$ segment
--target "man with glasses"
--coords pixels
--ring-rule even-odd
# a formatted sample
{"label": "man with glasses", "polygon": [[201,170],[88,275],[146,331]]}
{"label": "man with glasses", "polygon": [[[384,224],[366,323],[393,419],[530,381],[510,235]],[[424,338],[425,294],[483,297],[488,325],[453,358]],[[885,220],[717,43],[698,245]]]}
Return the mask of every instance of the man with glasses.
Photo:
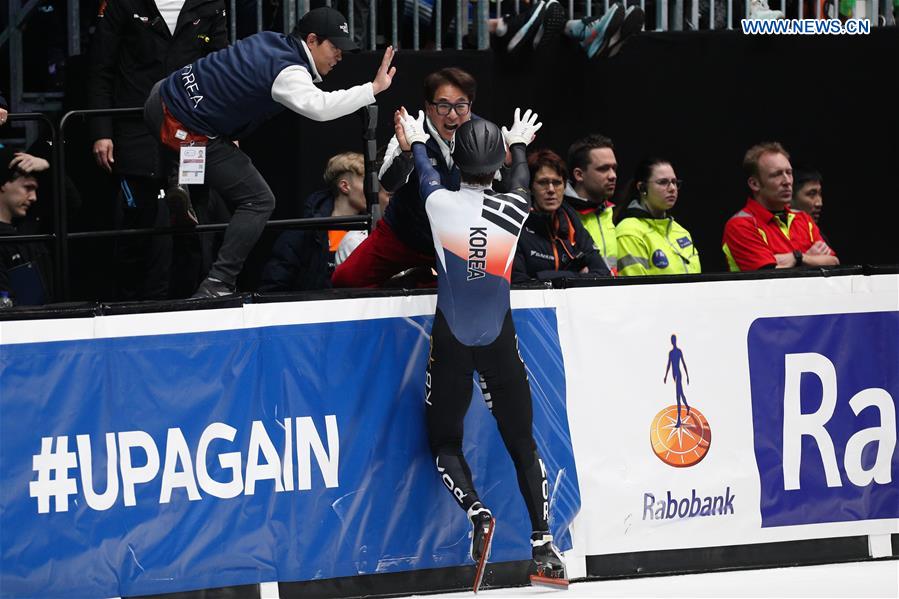
{"label": "man with glasses", "polygon": [[550,150],[539,150],[528,155],[527,161],[530,173],[532,206],[518,242],[513,265],[512,283],[520,283],[535,279],[541,281],[582,276],[611,276],[590,235],[583,226],[577,213],[563,202],[563,193],[568,175],[566,165],[559,156]]}
{"label": "man with glasses", "polygon": [[[429,284],[434,284],[431,270],[435,264],[433,240],[423,201],[419,193],[419,175],[416,171],[410,145],[394,136],[389,143],[379,175],[382,187],[393,195],[383,218],[379,220],[371,235],[335,270],[332,280],[334,287],[375,287],[383,284],[396,274],[411,269],[420,269]],[[431,73],[424,79],[424,85],[427,141],[424,145],[431,163],[439,175],[442,186],[452,191],[460,190],[460,174],[451,156],[452,143],[456,130],[472,116],[471,108],[476,96],[476,81],[470,74],[458,68],[450,67]],[[394,127],[403,127],[397,120]]]}

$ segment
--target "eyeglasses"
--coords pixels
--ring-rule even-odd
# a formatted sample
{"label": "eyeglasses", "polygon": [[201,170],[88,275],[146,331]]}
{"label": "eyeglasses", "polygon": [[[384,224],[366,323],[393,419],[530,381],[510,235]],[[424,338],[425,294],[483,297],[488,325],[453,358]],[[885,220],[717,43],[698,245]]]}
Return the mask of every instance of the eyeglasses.
{"label": "eyeglasses", "polygon": [[455,104],[447,102],[435,102],[429,101],[428,103],[436,107],[437,114],[441,116],[445,116],[449,115],[450,111],[454,109],[458,116],[464,116],[468,114],[470,110],[471,102],[460,102]]}
{"label": "eyeglasses", "polygon": [[565,182],[561,179],[555,179],[544,178],[533,181],[534,185],[542,188],[555,187],[561,187]]}
{"label": "eyeglasses", "polygon": [[663,179],[658,179],[653,181],[653,183],[661,187],[666,188],[672,185],[679,189],[683,186],[683,179],[671,179],[665,178]]}

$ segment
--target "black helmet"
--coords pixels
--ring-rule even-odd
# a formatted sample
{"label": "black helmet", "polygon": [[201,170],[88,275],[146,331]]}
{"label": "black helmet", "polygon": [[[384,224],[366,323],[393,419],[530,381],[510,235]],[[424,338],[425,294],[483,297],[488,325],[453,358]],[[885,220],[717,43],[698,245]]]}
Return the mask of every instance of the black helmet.
{"label": "black helmet", "polygon": [[455,134],[454,140],[453,159],[461,171],[470,174],[485,174],[493,172],[500,168],[505,158],[506,152],[501,131],[494,123],[483,119],[472,119],[461,125]]}

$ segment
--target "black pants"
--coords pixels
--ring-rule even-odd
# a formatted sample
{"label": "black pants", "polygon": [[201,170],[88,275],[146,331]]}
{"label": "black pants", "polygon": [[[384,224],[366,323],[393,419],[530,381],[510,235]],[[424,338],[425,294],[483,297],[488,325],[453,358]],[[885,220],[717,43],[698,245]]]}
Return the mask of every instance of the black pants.
{"label": "black pants", "polygon": [[[168,235],[150,235],[133,237],[123,237],[116,239],[114,253],[115,275],[118,299],[127,301],[136,300],[160,300],[169,298],[169,282],[172,259],[172,237]],[[119,181],[114,210],[114,225],[116,229],[156,228],[168,226],[168,211],[164,203],[159,198],[159,190],[164,187],[164,181],[147,177],[124,176]]]}
{"label": "black pants", "polygon": [[[221,233],[204,233],[193,235],[152,235],[120,238],[116,240],[113,257],[117,299],[126,301],[137,300],[155,300],[189,297],[210,270]],[[159,197],[160,190],[166,187],[166,180],[135,176],[122,176],[119,181],[114,208],[114,224],[116,229],[169,227],[168,207]],[[200,224],[229,221],[230,217],[215,194],[210,194],[207,185],[191,187],[191,198]]]}
{"label": "black pants", "polygon": [[[247,257],[259,238],[275,206],[275,198],[270,188],[247,155],[230,141],[222,138],[209,140],[206,152],[205,183],[221,197],[233,213],[216,259],[208,275],[233,286]],[[158,139],[163,121],[163,113],[158,82],[154,87],[145,105],[144,118],[153,135]],[[166,160],[176,165],[178,158],[172,150],[165,148]]]}
{"label": "black pants", "polygon": [[482,392],[495,419],[505,445],[515,465],[519,487],[527,507],[533,531],[548,531],[548,490],[543,463],[537,451],[532,431],[533,410],[526,371],[519,353],[511,312],[507,312],[501,332],[494,342],[486,346],[467,346],[458,341],[452,333],[442,312],[438,308],[433,324],[426,382],[426,415],[430,446],[443,481],[461,507],[467,511],[480,500],[474,487],[470,470],[462,452],[463,422],[472,398],[472,371],[479,373]]}

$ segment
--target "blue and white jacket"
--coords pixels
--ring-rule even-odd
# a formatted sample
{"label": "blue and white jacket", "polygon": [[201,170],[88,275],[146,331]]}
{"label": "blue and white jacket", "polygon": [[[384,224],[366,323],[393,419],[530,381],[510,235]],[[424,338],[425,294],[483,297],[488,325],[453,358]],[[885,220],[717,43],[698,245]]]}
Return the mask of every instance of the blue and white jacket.
{"label": "blue and white jacket", "polygon": [[167,77],[160,88],[161,98],[173,116],[192,132],[212,137],[223,136],[229,139],[238,139],[286,108],[313,120],[328,121],[349,114],[375,101],[371,82],[343,90],[324,92],[313,85],[322,81],[305,42],[289,35],[266,31],[241,39],[233,45],[192,62]]}

